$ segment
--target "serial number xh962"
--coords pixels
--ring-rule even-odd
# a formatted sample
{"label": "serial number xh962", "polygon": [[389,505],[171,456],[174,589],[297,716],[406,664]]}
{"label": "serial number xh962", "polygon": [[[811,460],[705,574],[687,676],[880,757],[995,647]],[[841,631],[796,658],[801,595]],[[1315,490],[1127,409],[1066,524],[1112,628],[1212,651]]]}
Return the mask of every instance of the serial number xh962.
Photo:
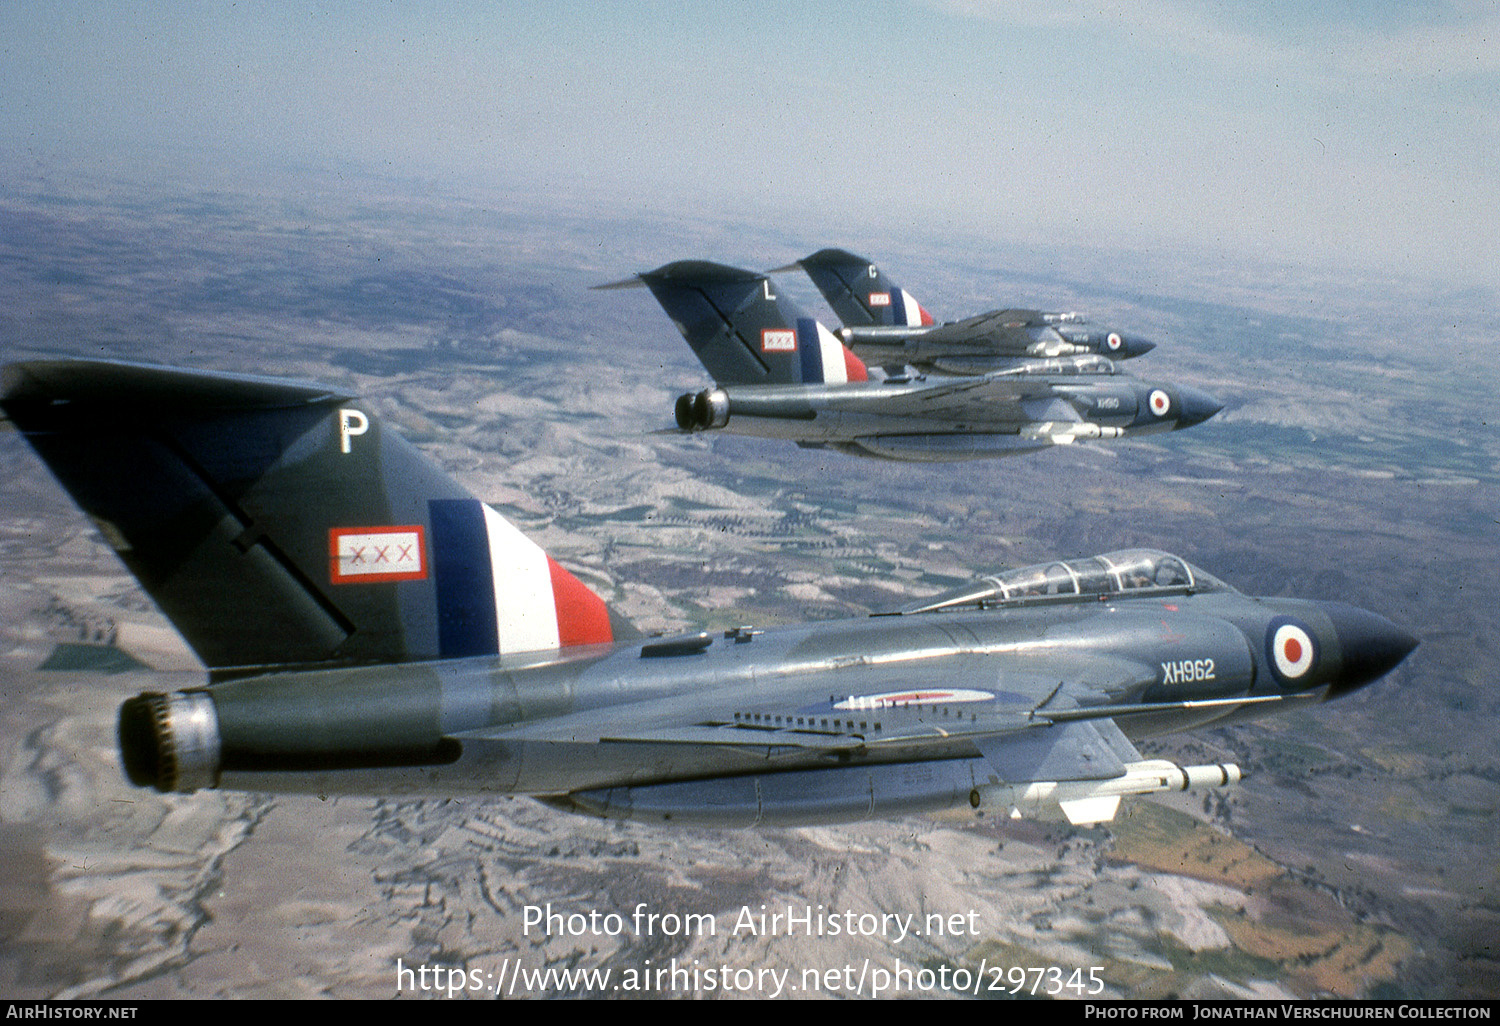
{"label": "serial number xh962", "polygon": [[1162,674],[1162,683],[1173,684],[1215,680],[1215,661],[1211,658],[1184,660],[1161,664]]}

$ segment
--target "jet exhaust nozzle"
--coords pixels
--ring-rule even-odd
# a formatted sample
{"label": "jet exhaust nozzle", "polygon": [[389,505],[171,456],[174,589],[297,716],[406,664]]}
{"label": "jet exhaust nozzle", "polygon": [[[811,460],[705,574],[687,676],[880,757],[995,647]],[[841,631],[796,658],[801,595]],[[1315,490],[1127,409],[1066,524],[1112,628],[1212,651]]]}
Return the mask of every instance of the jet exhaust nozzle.
{"label": "jet exhaust nozzle", "polygon": [[164,793],[186,793],[217,786],[221,751],[219,725],[213,700],[205,692],[178,692],[170,694],[147,692],[128,700],[121,706],[118,722],[118,737],[126,775],[136,786],[151,787]]}
{"label": "jet exhaust nozzle", "polygon": [[727,424],[729,416],[729,397],[723,389],[706,389],[696,395],[686,394],[679,397],[675,406],[675,417],[678,427],[684,431],[698,431],[722,428]]}

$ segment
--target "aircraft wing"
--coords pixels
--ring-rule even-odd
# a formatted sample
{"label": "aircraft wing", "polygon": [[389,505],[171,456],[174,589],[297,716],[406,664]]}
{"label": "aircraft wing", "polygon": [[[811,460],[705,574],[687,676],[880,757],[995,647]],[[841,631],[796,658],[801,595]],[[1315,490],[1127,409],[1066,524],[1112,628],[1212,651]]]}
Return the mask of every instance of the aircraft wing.
{"label": "aircraft wing", "polygon": [[[883,415],[942,420],[974,420],[980,423],[1010,422],[1027,423],[1039,418],[1024,405],[1031,401],[1051,401],[1052,406],[1072,406],[1060,399],[1051,382],[1043,378],[998,371],[970,377],[928,379],[922,386],[897,394],[879,395],[880,411]],[[1077,421],[1079,415],[1075,411],[1066,415]]]}
{"label": "aircraft wing", "polygon": [[1013,784],[1046,781],[1111,779],[1123,775],[1127,763],[1140,761],[1142,757],[1111,719],[1051,725],[982,738],[976,743],[981,752],[1003,781]]}
{"label": "aircraft wing", "polygon": [[659,703],[652,702],[635,709],[637,724],[605,723],[592,713],[577,713],[554,719],[455,734],[454,738],[464,743],[491,741],[526,741],[564,743],[630,743],[719,746],[752,749],[796,749],[827,753],[852,752],[949,739],[980,737],[1023,728],[1030,722],[1023,710],[990,711],[974,721],[945,727],[916,720],[874,737],[868,729],[835,726],[824,729],[766,725],[715,718],[675,724],[666,721]]}
{"label": "aircraft wing", "polygon": [[460,743],[525,742],[592,744],[620,743],[711,746],[762,752],[769,758],[797,753],[860,754],[920,745],[967,742],[979,751],[1004,783],[1104,780],[1119,776],[1142,757],[1114,721],[1121,716],[1236,708],[1286,700],[1278,695],[1173,702],[1121,703],[1114,697],[1155,682],[1155,668],[1116,658],[1095,656],[1041,661],[1023,671],[981,675],[979,659],[959,656],[918,666],[903,662],[851,674],[842,687],[857,692],[829,703],[829,683],[825,674],[787,675],[755,703],[747,703],[739,687],[717,689],[686,703],[680,696],[613,707],[608,714],[586,709],[556,717],[453,734]]}
{"label": "aircraft wing", "polygon": [[[1107,693],[1151,676],[1150,669],[1119,659],[1070,660],[1067,667],[1042,665],[1019,672],[981,675],[979,660],[965,655],[918,667],[908,664],[873,667],[851,675],[843,687],[857,691],[833,702],[825,675],[789,675],[775,683],[776,696],[747,704],[738,688],[711,692],[686,705],[681,698],[651,700],[612,709],[607,717],[588,709],[553,718],[453,735],[460,742],[622,743],[713,746],[763,752],[767,758],[795,754],[870,753],[897,748],[965,741],[978,748],[1006,783],[1041,779],[1099,779],[1124,773],[1123,764],[1141,758],[1099,705],[1093,716],[1054,723],[1054,714],[1078,713],[1079,701],[1102,701]],[[1065,687],[1059,670],[1074,678]]]}
{"label": "aircraft wing", "polygon": [[848,732],[823,732],[718,724],[605,733],[598,739],[602,743],[686,744],[724,746],[761,751],[770,759],[809,751],[832,755],[872,751],[925,741],[969,739],[1004,782],[1017,786],[1039,781],[1083,781],[1111,779],[1125,775],[1127,764],[1141,761],[1142,757],[1111,719],[1055,724],[1012,716],[995,718],[954,729],[909,730],[898,737],[869,738]]}
{"label": "aircraft wing", "polygon": [[1024,353],[1035,340],[1024,330],[1038,321],[1038,311],[1005,309],[993,311],[933,327],[924,331],[921,337],[925,344],[942,344],[971,345],[977,348],[1006,352]]}
{"label": "aircraft wing", "polygon": [[1156,678],[1152,668],[1112,656],[1041,659],[1022,670],[985,671],[980,657],[960,655],[938,661],[862,667],[832,686],[856,691],[829,695],[829,674],[795,674],[767,683],[755,703],[746,703],[743,686],[720,688],[686,704],[679,698],[651,700],[602,712],[589,709],[554,719],[455,735],[465,746],[535,742],[597,746],[652,745],[697,752],[691,759],[701,766],[708,751],[722,752],[722,759],[710,758],[736,773],[716,783],[682,782],[576,792],[568,801],[609,804],[631,794],[630,803],[685,803],[678,810],[739,800],[759,802],[778,781],[800,781],[821,766],[836,774],[853,759],[876,757],[866,764],[872,774],[889,758],[895,763],[933,758],[936,750],[976,761],[970,805],[1009,809],[1011,816],[1058,811],[1077,826],[1112,820],[1124,796],[1221,786],[1241,778],[1237,766],[1187,766],[1143,758],[1115,721],[1115,716],[1220,706],[1226,709],[1281,697],[1166,703],[1118,703],[1121,694],[1134,694]]}

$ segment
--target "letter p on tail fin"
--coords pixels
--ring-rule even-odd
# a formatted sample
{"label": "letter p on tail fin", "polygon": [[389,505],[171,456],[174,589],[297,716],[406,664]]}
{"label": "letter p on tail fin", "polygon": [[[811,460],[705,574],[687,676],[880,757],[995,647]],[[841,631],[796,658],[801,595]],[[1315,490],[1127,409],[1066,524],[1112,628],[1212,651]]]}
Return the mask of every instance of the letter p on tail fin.
{"label": "letter p on tail fin", "polygon": [[341,665],[549,651],[577,645],[604,644],[636,633],[577,579],[393,432],[386,432],[368,406],[349,393],[303,382],[104,362],[59,361],[13,364],[4,370],[0,406],[215,676],[235,676],[294,666]]}

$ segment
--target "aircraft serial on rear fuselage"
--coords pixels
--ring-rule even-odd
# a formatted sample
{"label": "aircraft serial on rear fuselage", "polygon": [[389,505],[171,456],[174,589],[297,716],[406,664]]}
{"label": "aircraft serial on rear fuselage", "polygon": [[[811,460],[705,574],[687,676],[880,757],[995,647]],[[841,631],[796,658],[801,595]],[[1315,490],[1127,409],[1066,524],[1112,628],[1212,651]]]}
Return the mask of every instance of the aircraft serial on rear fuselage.
{"label": "aircraft serial on rear fuselage", "polygon": [[1113,361],[1089,352],[1044,359],[982,357],[983,367],[960,373],[927,374],[909,366],[893,370],[867,366],[822,325],[776,291],[766,275],[703,261],[680,261],[598,289],[648,286],[716,382],[715,387],[676,400],[676,422],[683,431],[718,430],[897,461],[952,461],[1011,455],[1079,441],[1142,435],[1184,428],[1203,422],[1223,407],[1217,399],[1195,389],[1143,382],[1120,372]]}
{"label": "aircraft serial on rear fuselage", "polygon": [[574,576],[391,431],[354,395],[319,384],[114,363],[63,361],[14,364],[4,370],[0,406],[209,669],[204,686],[131,698],[120,709],[119,739],[129,779],[168,792],[214,787],[323,794],[530,795],[568,809],[610,817],[738,825],[845,821],[970,807],[1013,814],[1058,811],[1077,824],[1111,819],[1122,795],[1230,784],[1240,776],[1234,765],[1184,767],[1142,757],[1130,739],[1255,716],[1343,695],[1392,671],[1417,641],[1382,617],[1338,602],[1248,598],[1178,557],[1141,549],[1014,570],[886,615],[773,629],[642,639]]}
{"label": "aircraft serial on rear fuselage", "polygon": [[898,362],[954,373],[979,373],[1002,366],[1015,357],[1050,357],[1095,354],[1119,361],[1143,355],[1156,347],[1154,342],[1113,328],[1092,326],[1082,314],[1023,309],[1001,309],[941,325],[907,292],[895,284],[873,262],[845,250],[829,247],[770,273],[804,269],[844,325],[835,333],[866,361],[881,363]]}

